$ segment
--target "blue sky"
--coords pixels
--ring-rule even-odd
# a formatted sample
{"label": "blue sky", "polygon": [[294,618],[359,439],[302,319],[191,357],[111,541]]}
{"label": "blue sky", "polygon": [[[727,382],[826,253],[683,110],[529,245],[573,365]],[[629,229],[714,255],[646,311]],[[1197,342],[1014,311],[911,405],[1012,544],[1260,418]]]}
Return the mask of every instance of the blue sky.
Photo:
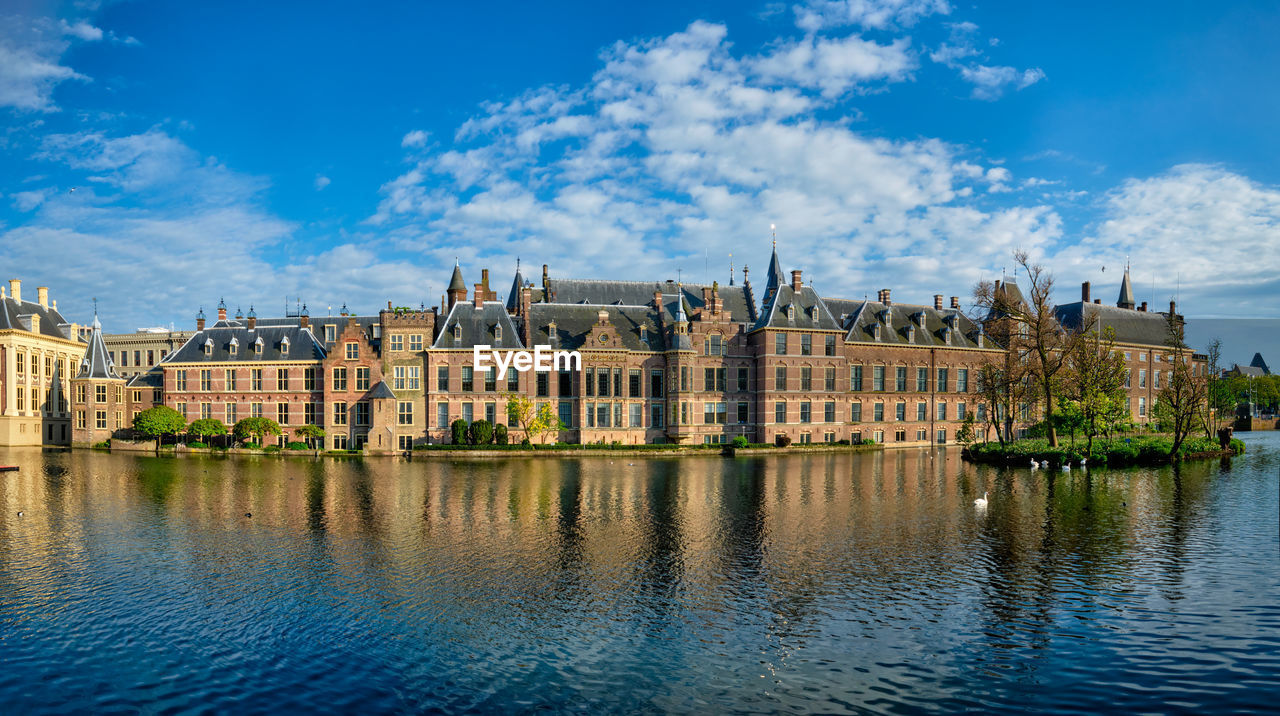
{"label": "blue sky", "polygon": [[504,293],[518,255],[535,275],[546,262],[555,276],[727,281],[730,261],[762,281],[774,222],[785,267],[803,269],[824,294],[857,298],[888,286],[899,301],[928,302],[934,293],[967,296],[975,280],[999,275],[1016,247],[1030,250],[1058,277],[1060,301],[1077,300],[1080,280],[1093,280],[1095,295],[1113,301],[1126,255],[1131,257],[1138,296],[1163,308],[1174,294],[1191,316],[1280,317],[1280,132],[1280,90],[1271,79],[1280,68],[1280,6],[1273,3],[953,3],[942,0],[814,0],[810,2],[552,3],[387,3],[357,10],[344,3],[9,2],[0,12],[0,264],[27,286],[48,285],[69,319],[87,321],[95,295],[108,331],[191,321],[196,309],[218,301],[276,314],[287,297],[300,296],[316,311],[438,302],[456,256],[472,282],[486,266]]}

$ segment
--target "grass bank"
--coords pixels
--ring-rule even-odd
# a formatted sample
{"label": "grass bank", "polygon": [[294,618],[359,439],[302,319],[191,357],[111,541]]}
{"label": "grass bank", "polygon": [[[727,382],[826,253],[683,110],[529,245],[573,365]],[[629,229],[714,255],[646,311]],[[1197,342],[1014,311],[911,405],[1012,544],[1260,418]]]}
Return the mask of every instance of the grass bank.
{"label": "grass bank", "polygon": [[1065,464],[1078,465],[1081,459],[1087,457],[1089,465],[1105,465],[1114,467],[1167,464],[1175,460],[1229,456],[1243,453],[1246,447],[1241,440],[1233,438],[1225,451],[1216,440],[1202,436],[1186,438],[1174,456],[1172,438],[1166,435],[1141,435],[1094,441],[1092,455],[1086,455],[1085,443],[1050,447],[1046,439],[1024,439],[1002,445],[998,442],[978,443],[970,446],[962,452],[963,459],[976,463],[1015,466],[1029,466],[1031,460],[1048,461],[1051,467],[1057,468]]}

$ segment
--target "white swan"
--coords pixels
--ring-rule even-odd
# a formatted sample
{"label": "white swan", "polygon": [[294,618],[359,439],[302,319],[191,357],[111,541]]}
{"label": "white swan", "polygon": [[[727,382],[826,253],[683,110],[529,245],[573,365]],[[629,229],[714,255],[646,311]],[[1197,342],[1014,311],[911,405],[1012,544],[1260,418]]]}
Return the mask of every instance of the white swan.
{"label": "white swan", "polygon": [[1031,458],[1030,464],[1031,462],[1031,470],[1035,470],[1039,468],[1039,464],[1036,460],[1032,459]]}
{"label": "white swan", "polygon": [[1071,470],[1071,467],[1069,463],[1064,462],[1062,466],[1061,465],[1061,470],[1065,472]]}
{"label": "white swan", "polygon": [[1048,469],[1049,465],[1049,461],[1047,459],[1041,462],[1041,467],[1047,469]]}
{"label": "white swan", "polygon": [[984,491],[984,494],[982,498],[975,499],[973,502],[975,508],[983,508],[987,507],[988,503],[988,494],[990,493]]}
{"label": "white swan", "polygon": [[1087,457],[1085,458],[1081,458],[1080,461],[1080,466],[1084,468],[1087,464]]}

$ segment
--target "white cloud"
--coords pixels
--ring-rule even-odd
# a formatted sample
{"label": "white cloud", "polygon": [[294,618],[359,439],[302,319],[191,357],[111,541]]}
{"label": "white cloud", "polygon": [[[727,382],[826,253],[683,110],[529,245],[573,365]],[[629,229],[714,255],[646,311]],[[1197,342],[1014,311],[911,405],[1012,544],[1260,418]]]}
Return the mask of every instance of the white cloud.
{"label": "white cloud", "polygon": [[317,175],[314,180],[314,186],[317,191],[320,191],[326,188],[331,182],[329,177],[322,175]]}
{"label": "white cloud", "polygon": [[49,23],[18,16],[0,17],[0,106],[25,111],[48,112],[58,110],[51,97],[57,84],[70,80],[89,81],[88,77],[60,64],[59,59],[69,45],[60,32],[51,29]]}
{"label": "white cloud", "polygon": [[[953,292],[962,292],[981,267],[1004,258],[1011,244],[1049,246],[1061,235],[1060,221],[1048,207],[987,210],[958,204],[976,188],[1002,192],[1014,179],[1006,168],[979,165],[968,151],[937,140],[896,141],[858,134],[843,121],[822,119],[836,95],[869,82],[900,81],[911,66],[905,41],[875,44],[856,36],[780,42],[759,55],[734,56],[723,26],[698,23],[668,37],[614,45],[602,55],[604,66],[583,87],[542,87],[504,103],[492,103],[458,129],[453,142],[425,155],[410,151],[406,171],[382,187],[383,199],[371,222],[384,228],[402,248],[423,251],[446,266],[457,255],[500,268],[522,255],[550,262],[556,275],[672,277],[682,267],[688,279],[701,279],[706,251],[715,277],[723,280],[728,253],[762,271],[768,258],[768,224],[777,222],[784,261],[808,268],[829,293],[851,295],[882,279],[880,273],[906,262],[932,261],[956,273],[947,280]],[[898,280],[902,289],[937,292],[939,278],[917,272]]]}
{"label": "white cloud", "polygon": [[1100,281],[1100,266],[1108,266],[1104,276],[1118,284],[1126,256],[1132,261],[1139,300],[1155,300],[1155,308],[1162,311],[1181,283],[1182,305],[1195,313],[1212,306],[1224,306],[1231,315],[1277,316],[1274,298],[1280,291],[1280,187],[1263,185],[1218,166],[1187,164],[1147,179],[1129,179],[1105,197],[1104,217],[1078,247],[1057,253],[1053,262],[1074,279]]}
{"label": "white cloud", "polygon": [[1040,68],[1021,70],[1007,66],[972,65],[960,69],[961,77],[974,85],[972,95],[975,99],[990,100],[998,99],[1010,87],[1021,90],[1038,82],[1046,76]]}
{"label": "white cloud", "polygon": [[796,24],[802,29],[810,32],[834,27],[857,26],[879,29],[895,26],[909,26],[928,16],[935,14],[947,15],[950,11],[948,0],[811,0],[795,6]]}
{"label": "white cloud", "polygon": [[17,210],[21,212],[29,212],[42,204],[49,193],[49,190],[32,190],[28,191],[13,192],[9,197]]}
{"label": "white cloud", "polygon": [[401,144],[402,147],[419,147],[424,146],[428,138],[428,133],[422,130],[412,130],[403,137]]}
{"label": "white cloud", "polygon": [[98,41],[102,39],[104,35],[102,30],[83,20],[70,24],[64,20],[60,20],[60,27],[63,33],[85,41]]}

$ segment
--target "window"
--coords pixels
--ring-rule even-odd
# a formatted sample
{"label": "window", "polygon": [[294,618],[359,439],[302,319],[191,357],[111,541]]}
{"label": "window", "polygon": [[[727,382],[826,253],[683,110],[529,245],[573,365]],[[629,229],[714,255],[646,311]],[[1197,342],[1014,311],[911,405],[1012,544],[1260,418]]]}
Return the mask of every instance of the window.
{"label": "window", "polygon": [[596,370],[597,395],[601,397],[606,397],[610,395],[609,368],[600,368]]}
{"label": "window", "polygon": [[906,429],[897,429],[894,434],[895,436],[895,442],[904,442],[906,439]]}
{"label": "window", "polygon": [[966,419],[966,404],[962,402],[957,404],[956,419],[962,421]]}
{"label": "window", "polygon": [[237,371],[234,369],[225,369],[224,382],[226,392],[227,391],[237,391],[236,383]]}
{"label": "window", "polygon": [[201,419],[210,419],[212,416],[212,407],[210,403],[205,402],[200,404],[200,415]]}
{"label": "window", "polygon": [[803,334],[801,337],[801,355],[807,356],[812,354],[812,335],[808,334]]}
{"label": "window", "polygon": [[277,369],[277,391],[285,391],[289,390],[289,376],[288,369],[284,368]]}
{"label": "window", "polygon": [[800,385],[800,389],[803,391],[807,391],[811,390],[812,381],[811,380],[811,368],[808,366],[801,366]]}
{"label": "window", "polygon": [[211,375],[212,371],[209,369],[200,369],[200,390],[203,392],[208,392],[212,390],[211,381]]}
{"label": "window", "polygon": [[359,356],[359,347],[358,343],[352,342],[347,342],[345,345],[345,358],[348,360],[358,360]]}
{"label": "window", "polygon": [[573,397],[574,393],[574,383],[572,371],[562,370],[557,372],[557,377],[558,393],[559,397]]}
{"label": "window", "polygon": [[[663,371],[660,369],[653,369],[651,373],[650,398],[663,398]],[[656,424],[655,427],[661,427]]]}
{"label": "window", "polygon": [[449,392],[449,366],[438,366],[437,371],[437,392]]}
{"label": "window", "polygon": [[184,420],[188,418],[187,405],[185,402],[178,402],[177,405],[177,412],[182,416]]}
{"label": "window", "polygon": [[473,366],[461,366],[461,390],[464,392],[472,392],[474,389],[474,385]]}
{"label": "window", "polygon": [[421,351],[423,348],[423,338],[422,334],[409,334],[409,351]]}
{"label": "window", "polygon": [[[509,369],[506,377],[507,383],[507,390],[510,392],[517,392],[520,390],[519,385],[519,371]],[[416,373],[416,368],[413,368],[414,372]]]}
{"label": "window", "polygon": [[1131,388],[1132,376],[1132,369],[1125,370],[1124,383],[1124,388]]}
{"label": "window", "polygon": [[928,392],[928,368],[924,367],[918,367],[916,370],[916,392]]}
{"label": "window", "polygon": [[336,326],[331,324],[324,326],[324,333],[326,343],[333,343],[336,339]]}
{"label": "window", "polygon": [[643,427],[643,405],[639,403],[630,403],[628,410],[628,427]]}
{"label": "window", "polygon": [[474,408],[471,402],[462,403],[462,419],[469,424],[474,421]]}
{"label": "window", "polygon": [[745,391],[749,390],[749,369],[746,367],[739,367],[737,370],[737,390],[745,392]]}
{"label": "window", "polygon": [[775,354],[780,355],[785,355],[787,351],[787,337],[785,333],[780,333],[775,335]]}
{"label": "window", "polygon": [[850,405],[850,422],[857,423],[862,421],[862,404],[859,402],[852,402]]}
{"label": "window", "polygon": [[850,370],[850,391],[863,391],[863,365],[853,365]]}
{"label": "window", "polygon": [[1147,413],[1146,398],[1144,397],[1139,397],[1139,402],[1138,415],[1141,417],[1145,417]]}
{"label": "window", "polygon": [[[616,397],[622,397],[622,368],[613,368],[613,395]],[[721,383],[723,383],[723,375],[721,378]]]}
{"label": "window", "polygon": [[95,414],[95,427],[98,429],[107,429],[107,412],[104,410],[98,410]]}
{"label": "window", "polygon": [[[176,389],[179,391],[187,391],[187,370],[178,370],[176,373]],[[83,402],[83,398],[81,398],[81,402]]]}
{"label": "window", "polygon": [[414,404],[410,401],[399,401],[397,404],[397,423],[400,425],[413,425],[414,421]]}
{"label": "window", "polygon": [[1143,369],[1139,371],[1139,388],[1147,388],[1147,370]]}
{"label": "window", "polygon": [[596,405],[596,427],[601,428],[607,428],[612,427],[610,404],[605,402],[601,402]]}
{"label": "window", "polygon": [[949,368],[937,368],[937,377],[936,392],[947,392],[949,383]]}
{"label": "window", "polygon": [[937,420],[947,420],[947,404],[943,402],[939,402],[937,405]]}
{"label": "window", "polygon": [[633,398],[642,397],[641,392],[641,371],[638,369],[630,369],[628,376],[628,396]]}
{"label": "window", "polygon": [[824,403],[824,422],[828,423],[832,423],[836,422],[836,404],[832,400]]}
{"label": "window", "polygon": [[250,404],[251,410],[251,417],[259,418],[263,416],[263,404],[260,402],[255,402]]}
{"label": "window", "polygon": [[872,390],[878,392],[883,392],[885,389],[885,366],[873,366],[873,385]]}
{"label": "window", "polygon": [[334,391],[347,391],[347,367],[334,367],[332,371],[332,385]]}
{"label": "window", "polygon": [[448,403],[444,402],[439,402],[437,405],[437,419],[436,423],[438,427],[444,427],[448,426],[450,422],[449,417]]}
{"label": "window", "polygon": [[[104,385],[95,385],[95,402],[99,403],[103,403],[107,402],[107,387]],[[18,394],[20,400],[22,398],[23,392],[19,389]],[[18,409],[22,409],[21,404]]]}
{"label": "window", "polygon": [[230,426],[235,424],[237,421],[237,405],[233,403],[227,403],[224,408],[225,423]]}
{"label": "window", "polygon": [[147,350],[147,366],[154,366],[154,350]]}
{"label": "window", "polygon": [[713,334],[708,337],[704,344],[704,351],[707,355],[720,356],[724,354],[723,339],[719,334]]}
{"label": "window", "polygon": [[333,402],[333,408],[332,423],[335,425],[344,426],[348,424],[348,419],[347,404],[344,402]]}
{"label": "window", "polygon": [[317,404],[312,402],[303,403],[304,413],[304,424],[311,425],[315,425],[317,422]]}
{"label": "window", "polygon": [[874,422],[883,422],[884,418],[884,405],[881,401],[874,404],[873,415]]}
{"label": "window", "polygon": [[332,447],[336,450],[347,450],[349,447],[349,436],[346,434],[334,434],[332,441]]}
{"label": "window", "polygon": [[1153,389],[1158,390],[1160,389],[1160,370],[1154,370],[1153,375]]}
{"label": "window", "polygon": [[749,422],[749,403],[744,401],[739,401],[736,406],[736,422],[740,424],[744,424]]}
{"label": "window", "polygon": [[725,424],[726,420],[726,403],[720,402],[706,402],[704,405],[704,424]]}
{"label": "window", "polygon": [[[536,397],[547,397],[549,394],[549,374],[545,372],[538,372],[536,375]],[[590,379],[588,378],[587,383],[590,384]]]}
{"label": "window", "polygon": [[969,369],[965,368],[959,368],[957,371],[956,392],[961,393],[967,393],[968,389]]}
{"label": "window", "polygon": [[778,391],[785,391],[787,388],[787,368],[784,366],[775,366],[775,371],[774,388]]}
{"label": "window", "polygon": [[895,377],[895,390],[898,392],[905,392],[907,389],[907,368],[904,366],[900,366],[896,368]]}
{"label": "window", "polygon": [[251,390],[257,392],[262,391],[262,368],[253,368],[251,371]]}
{"label": "window", "polygon": [[573,423],[572,416],[572,403],[568,401],[560,401],[558,404],[558,418],[563,425],[567,428],[572,427]]}
{"label": "window", "polygon": [[784,424],[787,422],[787,405],[785,401],[775,401],[775,423]]}
{"label": "window", "polygon": [[917,402],[916,421],[927,421],[927,402]]}
{"label": "window", "polygon": [[898,402],[895,406],[895,421],[905,421],[906,406],[905,402]]}
{"label": "window", "polygon": [[358,391],[366,391],[370,389],[371,385],[371,373],[369,367],[361,366],[355,368],[355,389]]}
{"label": "window", "polygon": [[492,424],[496,424],[496,404],[492,402],[487,402],[484,407],[485,419]]}
{"label": "window", "polygon": [[827,335],[824,337],[825,347],[825,356],[836,356],[836,335]]}
{"label": "window", "polygon": [[141,351],[136,349],[133,353],[133,363],[136,367],[141,365]]}
{"label": "window", "polygon": [[824,389],[827,391],[836,391],[836,369],[833,367],[827,367],[824,372]]}
{"label": "window", "polygon": [[277,423],[282,426],[289,424],[289,403],[277,403]]}
{"label": "window", "polygon": [[662,404],[655,404],[651,406],[651,418],[650,427],[659,429],[664,427],[664,413]]}
{"label": "window", "polygon": [[76,414],[76,427],[79,429],[86,429],[86,415],[84,410],[79,410]]}
{"label": "window", "polygon": [[401,334],[391,334],[389,337],[389,351],[402,351],[404,348],[404,336]]}
{"label": "window", "polygon": [[811,403],[807,401],[802,401],[800,404],[800,423],[808,423],[812,422],[811,417]]}

